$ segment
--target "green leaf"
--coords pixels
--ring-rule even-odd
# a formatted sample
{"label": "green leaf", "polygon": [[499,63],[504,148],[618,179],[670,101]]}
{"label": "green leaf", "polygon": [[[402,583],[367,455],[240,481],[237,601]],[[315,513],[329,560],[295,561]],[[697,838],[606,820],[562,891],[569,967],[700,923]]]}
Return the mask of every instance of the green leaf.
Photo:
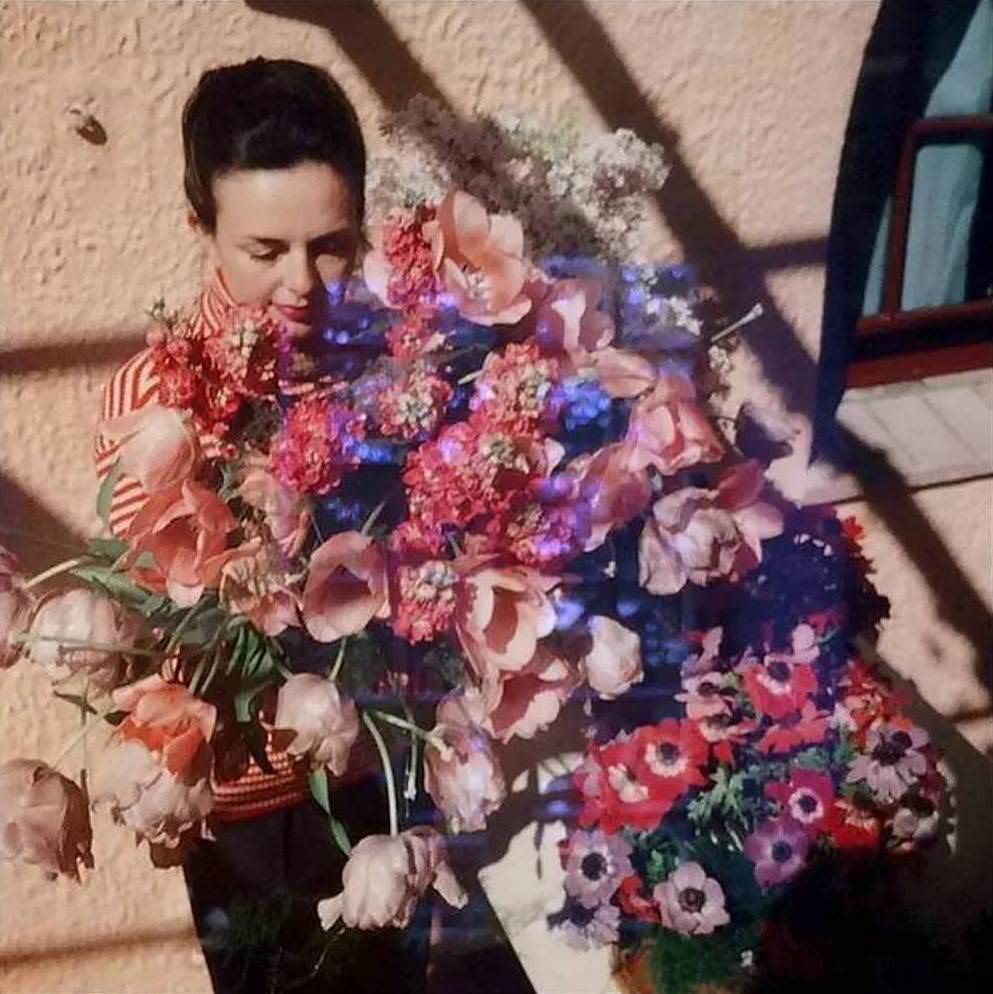
{"label": "green leaf", "polygon": [[83,696],[79,695],[66,693],[53,690],[53,696],[59,699],[71,704],[80,709],[85,709],[86,713],[96,715],[99,713]]}
{"label": "green leaf", "polygon": [[91,538],[87,544],[87,550],[93,557],[105,560],[110,564],[116,562],[129,548],[128,543],[118,538]]}
{"label": "green leaf", "polygon": [[351,854],[352,847],[345,826],[331,813],[330,797],[328,777],[326,772],[323,768],[309,772],[309,782],[311,793],[315,801],[328,815],[331,831],[337,845],[346,856]]}
{"label": "green leaf", "polygon": [[109,517],[114,490],[122,474],[119,460],[114,463],[101,484],[97,499],[97,511],[102,521],[109,526]]}

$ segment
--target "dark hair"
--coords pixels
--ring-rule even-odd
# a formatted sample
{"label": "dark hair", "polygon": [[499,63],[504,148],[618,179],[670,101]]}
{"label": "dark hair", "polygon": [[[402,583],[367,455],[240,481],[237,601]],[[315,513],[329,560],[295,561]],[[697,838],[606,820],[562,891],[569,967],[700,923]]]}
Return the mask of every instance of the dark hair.
{"label": "dark hair", "polygon": [[240,64],[218,67],[204,73],[183,108],[182,129],[185,161],[184,186],[190,204],[201,223],[211,234],[216,230],[217,210],[212,181],[233,170],[289,168],[307,160],[327,164],[339,172],[349,187],[359,228],[364,221],[365,145],[357,116],[343,89],[324,69],[295,60],[255,58]]}

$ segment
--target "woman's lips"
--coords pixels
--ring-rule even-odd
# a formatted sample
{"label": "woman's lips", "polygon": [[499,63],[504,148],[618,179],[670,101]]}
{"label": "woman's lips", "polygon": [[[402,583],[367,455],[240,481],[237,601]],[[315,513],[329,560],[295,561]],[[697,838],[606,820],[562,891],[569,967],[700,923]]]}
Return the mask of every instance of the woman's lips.
{"label": "woman's lips", "polygon": [[293,307],[285,305],[274,304],[275,309],[286,318],[291,321],[298,324],[310,324],[310,307]]}

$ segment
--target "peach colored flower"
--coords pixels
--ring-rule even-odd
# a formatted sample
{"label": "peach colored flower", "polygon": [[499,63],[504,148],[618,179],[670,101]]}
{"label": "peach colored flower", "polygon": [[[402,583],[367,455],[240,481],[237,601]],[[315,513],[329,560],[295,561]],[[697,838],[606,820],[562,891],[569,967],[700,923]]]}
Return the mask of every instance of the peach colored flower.
{"label": "peach colored flower", "polygon": [[277,733],[288,733],[292,736],[285,750],[291,755],[308,757],[314,769],[327,766],[335,776],[342,776],[347,769],[349,753],[359,733],[359,724],[357,711],[351,699],[341,694],[333,681],[319,675],[306,673],[291,675],[280,688],[273,727]]}
{"label": "peach colored flower", "polygon": [[342,874],[343,888],[341,893],[318,903],[318,913],[323,929],[328,930],[341,920],[351,928],[370,929],[390,926],[402,928],[409,924],[419,898],[431,885],[452,907],[463,908],[467,901],[467,895],[457,881],[448,863],[444,839],[435,829],[419,825],[396,836],[378,835],[366,836],[354,847]]}
{"label": "peach colored flower", "polygon": [[219,597],[231,612],[246,615],[256,627],[270,636],[280,635],[287,627],[299,625],[298,595],[290,589],[288,580],[280,561],[281,557],[274,547],[263,543],[260,538],[255,538],[237,548],[222,566],[219,587]]}
{"label": "peach colored flower", "polygon": [[39,866],[52,880],[60,873],[79,881],[79,864],[92,868],[93,864],[91,849],[92,833],[85,797],[77,785],[39,760],[16,759],[0,765],[0,859],[16,859]]}
{"label": "peach colored flower", "polygon": [[725,474],[715,491],[689,487],[667,495],[656,502],[642,533],[639,548],[640,582],[649,592],[665,596],[679,592],[688,581],[702,586],[717,578],[737,579],[761,562],[761,542],[782,533],[783,517],[775,507],[759,500],[762,478],[757,464],[747,463]]}
{"label": "peach colored flower", "polygon": [[546,642],[538,646],[534,655],[527,665],[517,671],[503,673],[497,682],[480,690],[471,688],[465,692],[464,706],[479,724],[503,744],[513,737],[529,739],[555,721],[565,703],[581,682],[578,666],[564,654],[553,650]]}
{"label": "peach colored flower", "polygon": [[575,481],[573,499],[584,502],[589,510],[589,536],[584,546],[586,552],[601,546],[610,531],[627,523],[642,513],[651,501],[652,490],[646,470],[637,463],[635,448],[629,443],[616,443],[607,446],[592,454],[579,457],[569,464],[567,472]]}
{"label": "peach colored flower", "polygon": [[637,634],[608,616],[595,615],[590,620],[591,647],[581,660],[586,679],[591,688],[602,698],[608,699],[618,697],[643,679],[640,639]]}
{"label": "peach colored flower", "polygon": [[437,219],[424,224],[424,232],[431,242],[434,266],[460,314],[479,325],[516,324],[533,305],[524,290],[529,268],[523,257],[523,229],[517,220],[507,215],[490,215],[478,200],[464,191],[456,190],[446,195],[438,207]]}
{"label": "peach colored flower", "polygon": [[488,816],[500,807],[507,795],[505,779],[490,736],[478,726],[464,720],[465,711],[455,706],[444,707],[443,701],[438,709],[437,724],[433,732],[445,742],[445,750],[430,743],[424,749],[424,772],[426,789],[446,819],[452,832],[468,832],[484,830]]}
{"label": "peach colored flower", "polygon": [[714,462],[722,457],[724,449],[705,412],[696,402],[696,390],[691,380],[681,373],[661,373],[652,392],[636,402],[631,414],[627,437],[634,445],[633,467],[653,466],[666,476],[704,462]]}
{"label": "peach colored flower", "polygon": [[551,633],[555,627],[556,613],[548,592],[560,582],[558,577],[550,576],[524,566],[499,566],[493,559],[464,557],[452,565],[462,578],[458,589],[454,628],[475,677],[485,685],[494,685],[501,673],[521,670],[533,659],[540,639]]}
{"label": "peach colored flower", "polygon": [[54,682],[61,682],[80,673],[99,686],[110,689],[121,676],[122,654],[133,644],[138,628],[137,621],[118,604],[107,597],[87,588],[75,588],[56,593],[43,600],[31,623],[30,634],[39,640],[29,642],[26,654],[34,662],[44,667]]}
{"label": "peach colored flower", "polygon": [[243,475],[238,492],[240,497],[252,507],[263,512],[270,533],[285,557],[292,558],[299,553],[307,537],[310,526],[310,510],[307,498],[282,485],[275,476],[261,465],[254,465]]}
{"label": "peach colored flower", "polygon": [[150,404],[122,416],[101,421],[97,429],[108,444],[119,444],[118,456],[121,472],[139,480],[146,491],[151,493],[178,483],[191,476],[199,460],[200,450],[196,433],[191,424],[188,415],[178,409],[157,404]]}
{"label": "peach colored flower", "polygon": [[536,341],[543,352],[572,362],[572,368],[567,364],[564,368],[571,371],[611,343],[614,337],[614,327],[610,316],[596,307],[603,296],[603,286],[595,279],[575,278],[552,281],[541,279],[531,281],[527,287],[535,306],[525,320],[525,328]]}
{"label": "peach colored flower", "polygon": [[356,531],[334,534],[313,553],[303,596],[303,620],[308,631],[317,641],[330,642],[362,631],[374,617],[389,618],[388,592],[385,559],[381,546],[371,538]]}
{"label": "peach colored flower", "polygon": [[631,398],[639,396],[654,386],[658,378],[655,366],[643,356],[631,351],[607,347],[590,356],[588,364],[596,373],[598,379],[606,392],[615,398]]}
{"label": "peach colored flower", "polygon": [[210,779],[213,757],[210,743],[216,719],[215,707],[191,695],[184,685],[167,682],[155,675],[113,692],[116,705],[130,713],[114,732],[94,775],[94,804],[107,804],[115,820],[149,841],[153,863],[170,866],[181,859],[189,844],[199,833],[202,823],[213,807]]}
{"label": "peach colored flower", "polygon": [[[198,601],[205,587],[216,587],[220,577],[220,569],[230,552],[226,547],[229,533],[238,525],[227,505],[212,491],[191,480],[185,480],[154,494],[147,500],[130,525],[126,537],[131,546],[130,568],[137,580],[154,590],[165,591],[179,607],[190,607]],[[138,565],[144,552],[151,556],[152,566]]]}
{"label": "peach colored flower", "polygon": [[21,635],[27,627],[33,602],[29,592],[25,588],[25,577],[21,574],[17,557],[0,545],[0,669],[6,668],[14,664],[23,650],[15,641],[16,636]]}

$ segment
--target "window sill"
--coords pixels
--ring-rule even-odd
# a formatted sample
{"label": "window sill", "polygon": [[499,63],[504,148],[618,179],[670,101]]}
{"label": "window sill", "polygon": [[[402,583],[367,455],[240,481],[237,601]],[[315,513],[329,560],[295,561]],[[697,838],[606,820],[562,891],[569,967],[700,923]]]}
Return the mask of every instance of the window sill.
{"label": "window sill", "polygon": [[[927,378],[917,381],[847,390],[838,411],[837,421],[872,449],[879,451],[912,489],[993,475],[993,371],[988,369]],[[811,468],[811,482],[804,497],[807,503],[835,502],[859,497],[875,482],[884,483],[883,477],[870,460],[854,458],[848,467],[829,467],[820,463]]]}

